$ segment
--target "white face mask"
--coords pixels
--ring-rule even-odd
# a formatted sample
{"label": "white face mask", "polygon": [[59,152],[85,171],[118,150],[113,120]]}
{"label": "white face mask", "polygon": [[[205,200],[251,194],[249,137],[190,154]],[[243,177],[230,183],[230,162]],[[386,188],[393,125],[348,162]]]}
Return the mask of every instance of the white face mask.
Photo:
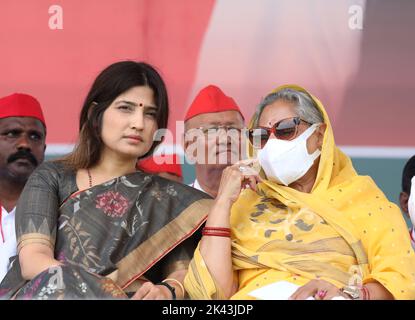
{"label": "white face mask", "polygon": [[291,141],[287,141],[278,139],[269,139],[263,148],[258,153],[258,160],[269,180],[288,186],[288,185],[304,176],[313,164],[315,159],[322,153],[317,149],[313,154],[309,154],[307,148],[307,140],[315,131],[319,125],[317,124],[313,124],[299,136]]}
{"label": "white face mask", "polygon": [[408,200],[408,210],[411,221],[413,226],[415,226],[415,175],[411,180],[411,185],[410,196]]}

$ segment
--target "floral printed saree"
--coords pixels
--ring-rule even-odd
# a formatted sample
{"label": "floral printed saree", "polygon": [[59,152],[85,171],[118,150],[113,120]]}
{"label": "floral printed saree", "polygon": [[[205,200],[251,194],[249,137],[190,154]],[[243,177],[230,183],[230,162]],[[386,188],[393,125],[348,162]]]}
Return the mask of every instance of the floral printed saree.
{"label": "floral printed saree", "polygon": [[18,251],[27,244],[38,243],[50,246],[55,251],[55,258],[63,263],[63,267],[53,267],[43,272],[28,282],[22,279],[18,259],[14,260],[13,266],[1,284],[0,291],[1,298],[32,299],[98,299],[127,298],[127,293],[136,291],[141,282],[147,280],[158,282],[174,270],[186,269],[197,243],[199,227],[204,223],[212,200],[205,194],[187,186],[153,175],[138,172],[123,176],[85,190],[75,192],[70,188],[70,195],[64,199],[65,195],[62,191],[75,177],[62,174],[63,168],[57,164],[45,163],[34,172],[27,184],[17,206],[16,222]]}

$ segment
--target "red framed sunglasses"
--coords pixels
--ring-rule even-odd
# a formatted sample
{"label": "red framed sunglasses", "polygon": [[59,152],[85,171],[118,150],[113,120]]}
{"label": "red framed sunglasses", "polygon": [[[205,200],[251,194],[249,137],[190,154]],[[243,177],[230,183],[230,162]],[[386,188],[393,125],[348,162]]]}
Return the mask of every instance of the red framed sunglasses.
{"label": "red framed sunglasses", "polygon": [[255,147],[261,146],[261,149],[265,145],[269,138],[271,134],[274,134],[277,139],[284,140],[288,141],[294,139],[297,135],[299,126],[302,122],[311,125],[311,123],[303,120],[299,117],[293,117],[291,118],[283,119],[274,124],[272,127],[259,127],[248,130],[248,137],[251,143]]}

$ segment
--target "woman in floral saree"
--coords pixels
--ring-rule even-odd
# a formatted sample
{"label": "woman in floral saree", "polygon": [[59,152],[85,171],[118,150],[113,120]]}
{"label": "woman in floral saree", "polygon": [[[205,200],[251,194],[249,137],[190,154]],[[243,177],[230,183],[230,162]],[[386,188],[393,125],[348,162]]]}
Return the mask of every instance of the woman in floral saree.
{"label": "woman in floral saree", "polygon": [[182,184],[136,170],[137,159],[150,155],[159,142],[152,140],[157,130],[166,128],[168,116],[168,100],[164,83],[157,71],[147,64],[127,61],[113,64],[104,70],[96,79],[86,99],[81,113],[79,141],[73,152],[63,159],[42,164],[29,179],[17,205],[16,224],[19,256],[1,284],[0,293],[3,298],[28,299],[109,299],[113,298],[158,299],[183,298],[185,294],[182,283],[189,262],[197,243],[196,238],[198,228],[205,220],[211,201],[206,195]]}
{"label": "woman in floral saree", "polygon": [[290,85],[280,87],[266,97],[260,105],[250,124],[250,155],[257,158],[262,170],[258,175],[254,160],[244,161],[226,169],[222,177],[220,190],[208,217],[201,242],[196,250],[185,279],[185,288],[192,299],[251,299],[262,296],[255,290],[279,281],[285,288],[299,286],[292,292],[275,292],[276,296],[292,299],[331,299],[335,297],[350,299],[415,299],[415,258],[403,218],[397,206],[389,202],[370,177],[356,174],[349,158],[336,147],[328,116],[320,101],[298,86]]}

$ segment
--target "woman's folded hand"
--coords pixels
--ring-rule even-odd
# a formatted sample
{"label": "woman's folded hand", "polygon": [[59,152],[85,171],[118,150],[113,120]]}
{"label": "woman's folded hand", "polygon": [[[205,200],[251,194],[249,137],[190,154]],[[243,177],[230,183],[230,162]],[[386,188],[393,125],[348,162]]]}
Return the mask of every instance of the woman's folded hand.
{"label": "woman's folded hand", "polygon": [[342,292],[337,287],[330,283],[324,280],[317,280],[315,279],[310,281],[306,284],[297,289],[289,299],[292,300],[305,300],[311,297],[317,300],[330,300],[335,297],[343,296]]}
{"label": "woman's folded hand", "polygon": [[253,167],[258,161],[250,159],[240,161],[231,166],[227,167],[223,172],[218,192],[217,202],[229,202],[229,204],[233,204],[239,196],[241,189],[246,188],[250,188],[255,191],[257,190],[256,186],[261,180],[258,170]]}

